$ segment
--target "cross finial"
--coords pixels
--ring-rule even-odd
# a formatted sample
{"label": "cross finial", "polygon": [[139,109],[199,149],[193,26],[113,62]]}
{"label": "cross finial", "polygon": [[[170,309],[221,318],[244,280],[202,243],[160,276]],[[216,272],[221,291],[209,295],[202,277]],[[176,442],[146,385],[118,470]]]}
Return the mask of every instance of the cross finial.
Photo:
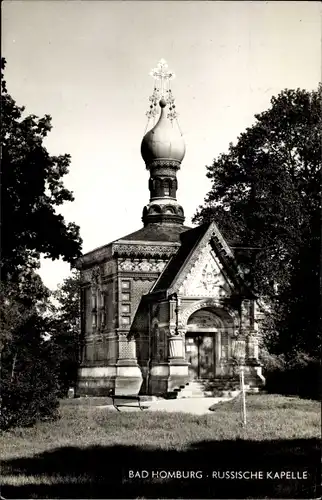
{"label": "cross finial", "polygon": [[174,98],[171,91],[170,86],[170,82],[175,76],[174,72],[168,70],[168,64],[164,59],[160,59],[160,60],[155,68],[151,70],[149,74],[153,77],[155,81],[153,94],[149,98],[150,104],[150,108],[146,114],[150,118],[155,118],[159,111],[158,104],[161,98],[163,99],[169,107],[169,111],[167,116],[172,122],[177,116],[175,109],[175,105]]}
{"label": "cross finial", "polygon": [[151,70],[150,75],[156,80],[161,80],[161,82],[168,81],[169,81],[175,77],[175,76],[174,72],[168,71],[168,66],[167,62],[163,59],[161,59],[155,68]]}

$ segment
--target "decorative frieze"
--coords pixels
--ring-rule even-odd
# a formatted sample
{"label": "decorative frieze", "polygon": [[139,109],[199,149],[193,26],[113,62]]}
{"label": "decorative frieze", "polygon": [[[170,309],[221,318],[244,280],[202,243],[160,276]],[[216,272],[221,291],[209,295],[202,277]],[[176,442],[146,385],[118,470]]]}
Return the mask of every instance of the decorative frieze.
{"label": "decorative frieze", "polygon": [[104,277],[113,274],[116,270],[116,264],[114,260],[109,260],[103,264],[94,266],[94,267],[89,268],[82,271],[82,280],[85,282],[90,282],[94,283],[101,282]]}
{"label": "decorative frieze", "polygon": [[179,170],[181,162],[177,160],[165,159],[155,159],[147,165],[147,169],[151,170],[157,168],[161,168],[163,169],[167,167],[173,169]]}
{"label": "decorative frieze", "polygon": [[176,179],[176,169],[172,166],[164,166],[156,165],[152,167],[151,171],[151,175],[155,176],[153,177],[159,176],[170,177]]}
{"label": "decorative frieze", "polygon": [[135,272],[155,272],[159,273],[165,268],[166,262],[162,260],[154,259],[119,259],[118,264],[118,268],[120,271]]}
{"label": "decorative frieze", "polygon": [[76,265],[78,269],[81,269],[82,267],[90,265],[92,263],[96,263],[103,260],[107,259],[112,256],[112,252],[111,245],[106,245],[106,246],[96,249],[84,255],[78,259]]}
{"label": "decorative frieze", "polygon": [[160,256],[164,256],[169,257],[177,252],[179,245],[145,245],[123,244],[113,244],[113,254],[117,254],[119,256],[154,256],[152,257]]}

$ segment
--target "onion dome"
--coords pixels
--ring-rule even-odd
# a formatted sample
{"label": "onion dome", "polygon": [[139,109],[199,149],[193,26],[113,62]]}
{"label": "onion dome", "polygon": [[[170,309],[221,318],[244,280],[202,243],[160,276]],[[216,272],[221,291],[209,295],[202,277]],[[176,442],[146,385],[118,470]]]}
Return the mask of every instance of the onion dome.
{"label": "onion dome", "polygon": [[150,105],[146,114],[148,118],[148,126],[151,119],[155,120],[160,112],[158,122],[145,134],[141,144],[141,153],[147,169],[150,173],[149,183],[150,201],[143,209],[142,220],[145,226],[152,224],[182,225],[184,221],[184,210],[177,202],[176,195],[178,187],[177,174],[185,154],[185,144],[177,120],[177,116],[175,101],[170,86],[170,80],[174,78],[174,73],[168,70],[168,66],[165,60],[161,59],[156,67],[149,73],[155,80],[153,93],[149,98]]}
{"label": "onion dome", "polygon": [[141,154],[147,166],[156,160],[173,160],[179,163],[183,160],[185,153],[185,144],[182,135],[176,122],[171,116],[169,118],[167,111],[167,103],[163,97],[159,102],[161,109],[160,117],[156,125],[151,130],[147,132],[142,141],[141,146]]}

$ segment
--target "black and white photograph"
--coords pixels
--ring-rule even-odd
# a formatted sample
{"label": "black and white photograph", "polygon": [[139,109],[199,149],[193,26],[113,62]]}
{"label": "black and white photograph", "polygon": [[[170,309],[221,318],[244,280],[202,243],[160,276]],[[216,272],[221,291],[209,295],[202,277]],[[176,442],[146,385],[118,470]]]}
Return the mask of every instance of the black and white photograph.
{"label": "black and white photograph", "polygon": [[1,4],[1,167],[0,341],[1,387],[0,399],[1,499],[321,499],[321,257],[322,3],[315,1],[95,0],[3,0]]}

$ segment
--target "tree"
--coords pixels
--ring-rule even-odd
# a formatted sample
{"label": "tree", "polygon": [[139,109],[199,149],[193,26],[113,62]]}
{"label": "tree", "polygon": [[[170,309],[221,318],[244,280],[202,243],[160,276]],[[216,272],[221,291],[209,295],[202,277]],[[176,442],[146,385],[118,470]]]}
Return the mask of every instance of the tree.
{"label": "tree", "polygon": [[67,278],[64,281],[52,295],[54,301],[49,322],[49,329],[51,337],[51,341],[54,346],[59,366],[59,377],[60,393],[63,397],[67,392],[69,387],[76,387],[77,371],[79,362],[80,348],[81,309],[80,298],[81,282],[79,270],[74,272]]}
{"label": "tree", "polygon": [[[14,425],[31,425],[38,419],[57,417],[57,364],[53,344],[47,341],[49,325],[44,313],[48,306],[49,290],[45,287],[36,271],[39,267],[41,254],[54,260],[60,258],[72,264],[81,252],[81,240],[78,227],[73,223],[66,223],[63,217],[55,209],[67,201],[73,201],[73,194],[63,186],[62,177],[67,174],[70,161],[70,155],[50,156],[42,142],[51,129],[51,117],[47,115],[40,119],[34,115],[24,116],[24,107],[19,107],[8,93],[4,79],[2,77],[1,116],[1,180],[2,218],[0,310],[1,400],[1,425],[4,429]],[[1,59],[1,70],[5,69],[5,60]]]}
{"label": "tree", "polygon": [[45,419],[57,417],[58,395],[57,365],[54,350],[47,340],[48,332],[47,321],[43,314],[48,307],[49,291],[43,284],[41,278],[33,271],[21,273],[19,283],[8,281],[0,285],[0,325],[1,329],[0,340],[1,368],[1,408],[0,425],[3,430],[18,425],[31,425],[40,419]]}
{"label": "tree", "polygon": [[51,345],[46,339],[46,322],[39,314],[35,313],[29,314],[28,319],[19,325],[11,342],[6,344],[2,351],[1,362],[1,403],[0,428],[5,430],[14,426],[30,426],[40,420],[54,419],[58,417],[58,378],[56,358],[54,350]]}
{"label": "tree", "polygon": [[[0,136],[2,152],[1,168],[2,172],[2,225],[1,270],[2,280],[6,281],[8,276],[14,277],[18,275],[21,270],[39,268],[39,254],[43,253],[47,258],[56,259],[60,258],[71,263],[81,254],[81,240],[79,234],[79,228],[73,223],[66,223],[62,215],[56,213],[55,208],[60,206],[67,201],[73,201],[73,194],[65,188],[61,180],[63,176],[67,174],[70,163],[70,155],[51,156],[43,145],[43,140],[51,129],[51,118],[48,114],[42,118],[38,118],[34,115],[23,116],[24,107],[19,107],[7,91],[5,82],[2,78],[1,115],[1,132]],[[1,59],[2,71],[5,67],[5,60]]]}
{"label": "tree", "polygon": [[256,258],[249,251],[241,265],[252,268],[252,283],[258,295],[271,302],[271,328],[268,336],[270,347],[278,353],[284,352],[290,355],[299,349],[315,356],[320,349],[319,292],[321,194],[321,86],[317,91],[295,90],[285,90],[271,100],[271,108],[255,116],[255,123],[240,135],[235,145],[230,144],[228,152],[220,155],[207,170],[207,176],[212,180],[212,187],[206,197],[204,206],[200,206],[193,221],[200,223],[214,218],[227,238],[236,242],[242,247],[258,248]]}

